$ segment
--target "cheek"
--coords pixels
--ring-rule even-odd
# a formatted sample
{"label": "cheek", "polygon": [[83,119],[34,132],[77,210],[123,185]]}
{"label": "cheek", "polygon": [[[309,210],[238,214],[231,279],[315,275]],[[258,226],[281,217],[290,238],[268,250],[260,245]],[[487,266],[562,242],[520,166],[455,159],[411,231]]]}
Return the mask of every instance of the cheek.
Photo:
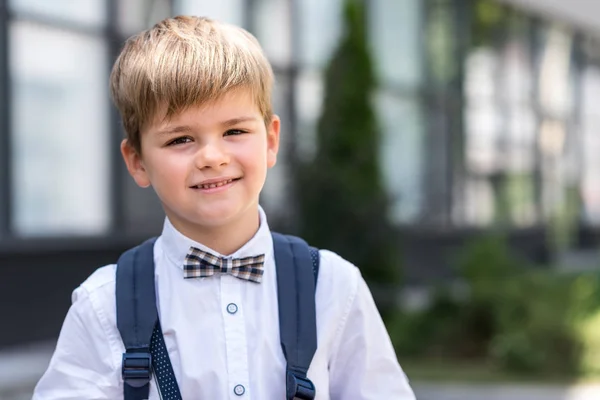
{"label": "cheek", "polygon": [[261,147],[256,149],[251,153],[245,154],[244,157],[243,162],[247,169],[250,169],[256,173],[260,174],[267,169],[267,154],[266,149]]}
{"label": "cheek", "polygon": [[183,156],[170,155],[166,156],[157,157],[152,160],[151,171],[151,178],[157,181],[161,181],[155,183],[166,186],[179,184],[181,180],[186,178],[188,169],[188,164]]}
{"label": "cheek", "polygon": [[255,140],[241,144],[230,149],[234,155],[234,158],[246,169],[259,170],[264,167],[267,154],[265,141],[261,138],[256,140]]}

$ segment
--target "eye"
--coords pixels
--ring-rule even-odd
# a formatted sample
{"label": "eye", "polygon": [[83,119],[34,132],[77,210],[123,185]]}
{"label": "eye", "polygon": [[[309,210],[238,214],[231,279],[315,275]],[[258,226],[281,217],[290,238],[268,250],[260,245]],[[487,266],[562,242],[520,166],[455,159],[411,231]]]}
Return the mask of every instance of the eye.
{"label": "eye", "polygon": [[190,142],[191,142],[192,139],[189,137],[185,136],[183,137],[179,137],[167,143],[167,146],[171,146],[175,145],[184,144]]}
{"label": "eye", "polygon": [[231,129],[227,131],[226,131],[224,135],[225,136],[233,136],[240,135],[246,133],[247,133],[247,131],[239,129]]}

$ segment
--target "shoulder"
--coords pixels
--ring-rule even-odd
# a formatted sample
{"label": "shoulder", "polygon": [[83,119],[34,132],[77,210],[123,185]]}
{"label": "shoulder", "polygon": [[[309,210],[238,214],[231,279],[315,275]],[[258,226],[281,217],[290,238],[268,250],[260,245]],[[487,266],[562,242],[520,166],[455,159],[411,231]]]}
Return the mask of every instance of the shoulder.
{"label": "shoulder", "polygon": [[356,266],[336,253],[332,251],[324,249],[319,249],[320,261],[319,279],[321,279],[321,273],[325,279],[329,278],[335,280],[338,285],[351,287],[356,285],[357,281],[360,276],[360,271]]}
{"label": "shoulder", "polygon": [[110,264],[97,269],[83,282],[80,285],[73,293],[73,301],[76,301],[78,296],[82,295],[95,296],[105,292],[111,292],[114,294],[115,283],[116,279],[116,264]]}
{"label": "shoulder", "polygon": [[111,331],[111,328],[116,326],[116,318],[115,277],[116,265],[112,264],[97,269],[83,282],[72,292],[72,303],[74,308],[85,314],[94,315],[99,321],[105,330]]}
{"label": "shoulder", "polygon": [[336,253],[329,250],[319,249],[320,261],[319,274],[317,282],[317,298],[326,303],[333,302],[340,304],[341,300],[345,299],[344,303],[348,306],[353,301],[358,289],[359,283],[362,279],[359,269],[353,264]]}
{"label": "shoulder", "polygon": [[[72,292],[72,303],[74,304],[79,301],[85,302],[87,298],[97,313],[107,315],[107,322],[112,323],[116,318],[116,279],[117,263],[103,266],[97,269]],[[157,245],[153,247],[154,256],[154,261],[156,264]]]}

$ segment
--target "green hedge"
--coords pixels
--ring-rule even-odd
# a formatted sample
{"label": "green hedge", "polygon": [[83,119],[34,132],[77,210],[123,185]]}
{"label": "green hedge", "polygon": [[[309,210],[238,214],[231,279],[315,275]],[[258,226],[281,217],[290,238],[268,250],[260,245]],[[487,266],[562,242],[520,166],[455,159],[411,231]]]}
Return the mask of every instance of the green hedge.
{"label": "green hedge", "polygon": [[399,315],[388,326],[399,355],[418,357],[485,361],[502,370],[524,376],[575,376],[600,374],[600,286],[597,272],[573,275],[532,268],[511,255],[502,237],[486,237],[469,244],[458,264],[459,273],[464,279],[467,289],[467,296],[451,296],[448,287],[439,287],[429,308],[417,313]]}

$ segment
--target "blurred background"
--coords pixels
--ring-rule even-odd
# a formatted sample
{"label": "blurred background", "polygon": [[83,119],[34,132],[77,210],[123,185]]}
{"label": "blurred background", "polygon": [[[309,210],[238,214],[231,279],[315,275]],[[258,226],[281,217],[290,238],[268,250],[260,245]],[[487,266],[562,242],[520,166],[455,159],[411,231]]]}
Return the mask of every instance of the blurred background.
{"label": "blurred background", "polygon": [[99,266],[115,262],[121,252],[160,232],[164,216],[154,192],[137,188],[127,174],[117,148],[124,134],[108,96],[108,72],[126,37],[177,13],[204,15],[243,26],[258,37],[277,75],[273,106],[282,119],[282,153],[277,166],[270,174],[261,200],[273,229],[304,236],[312,245],[335,250],[360,267],[373,292],[401,361],[421,400],[513,399],[580,400],[600,397],[600,355],[600,108],[593,105],[600,96],[600,3],[589,0],[217,0],[0,0],[0,399],[30,399],[32,388],[47,366],[74,288]]}

